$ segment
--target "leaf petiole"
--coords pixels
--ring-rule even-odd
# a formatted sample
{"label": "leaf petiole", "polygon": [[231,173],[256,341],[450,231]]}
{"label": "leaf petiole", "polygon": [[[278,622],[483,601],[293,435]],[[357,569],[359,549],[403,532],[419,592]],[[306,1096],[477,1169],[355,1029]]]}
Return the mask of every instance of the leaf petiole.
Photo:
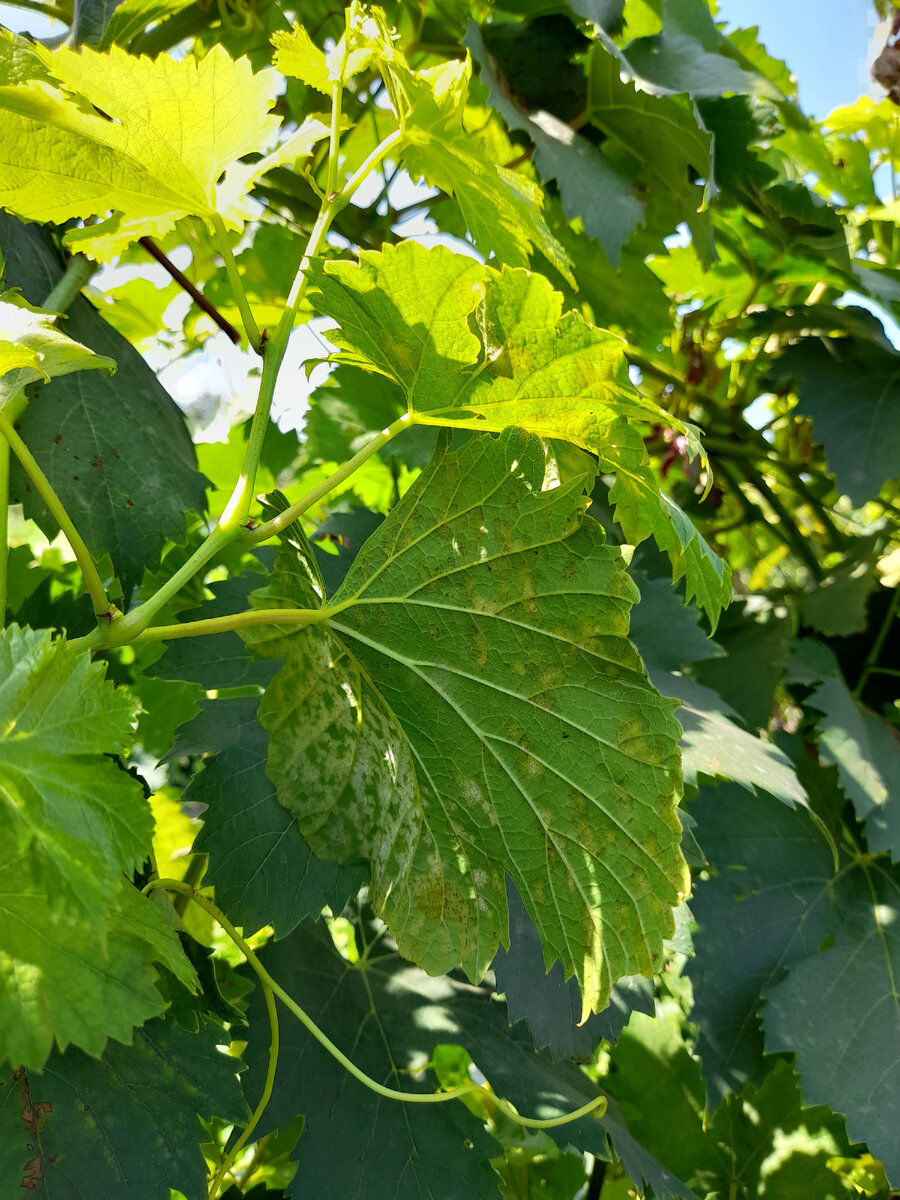
{"label": "leaf petiole", "polygon": [[324,620],[324,610],[288,609],[254,609],[220,617],[160,626],[150,626],[130,640],[134,644],[139,644],[227,632],[262,624],[282,624],[302,627]]}
{"label": "leaf petiole", "polygon": [[69,308],[90,279],[99,269],[98,265],[81,254],[77,254],[69,259],[65,272],[48,295],[42,306],[46,310],[61,314]]}
{"label": "leaf petiole", "polygon": [[84,578],[85,586],[92,600],[95,614],[100,618],[107,617],[111,611],[111,606],[103,584],[89,551],[48,479],[6,415],[0,411],[0,433],[17,458],[36,490],[68,540]]}
{"label": "leaf petiole", "polygon": [[261,353],[261,334],[250,306],[230,244],[224,222],[219,214],[215,213],[212,218],[218,247],[224,264],[234,298],[239,310],[246,335],[251,345],[257,352]]}
{"label": "leaf petiole", "polygon": [[415,423],[413,415],[406,413],[374,437],[336,472],[276,517],[258,526],[249,536],[248,541],[255,544],[279,534],[301,515],[357,470],[364,462],[401,432]]}

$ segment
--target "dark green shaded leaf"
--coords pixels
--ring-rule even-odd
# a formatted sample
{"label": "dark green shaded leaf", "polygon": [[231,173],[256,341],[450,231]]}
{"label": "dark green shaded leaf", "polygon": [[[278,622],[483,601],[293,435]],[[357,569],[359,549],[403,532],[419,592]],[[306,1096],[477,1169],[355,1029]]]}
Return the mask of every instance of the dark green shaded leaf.
{"label": "dark green shaded leaf", "polygon": [[700,627],[698,610],[685,605],[669,580],[662,578],[649,578],[640,571],[632,570],[631,575],[638,587],[641,595],[640,603],[632,610],[630,638],[637,646],[645,663],[669,671],[677,670],[687,664],[721,658],[725,652],[720,644],[708,637]]}
{"label": "dark green shaded leaf", "polygon": [[[675,214],[675,222],[683,220],[688,223],[698,244],[710,237],[710,215],[699,212],[705,201],[706,185],[712,182],[712,138],[702,125],[691,101],[687,97],[655,96],[638,90],[633,83],[621,80],[621,62],[598,41],[591,50],[587,112],[592,123],[613,140],[625,161],[636,163],[639,182],[652,189],[655,199],[661,195]],[[702,254],[700,259],[709,265],[710,257]]]}
{"label": "dark green shaded leaf", "polygon": [[699,1027],[698,1049],[711,1105],[716,1105],[727,1093],[740,1090],[746,1082],[762,1082],[764,1045],[758,1017],[762,996],[792,965],[816,953],[838,917],[830,890],[834,869],[831,849],[808,815],[798,809],[792,810],[763,794],[753,797],[724,784],[715,788],[703,788],[689,809],[696,822],[695,835],[718,874],[698,884],[690,905],[699,930],[695,936],[696,957],[687,966],[695,997],[692,1018]]}
{"label": "dark green shaded leaf", "polygon": [[738,715],[714,692],[685,677],[651,668],[648,673],[658,691],[681,701],[676,715],[682,728],[682,763],[686,782],[696,783],[700,777],[733,779],[752,792],[759,788],[776,796],[788,805],[805,805],[806,798],[787,756],[776,746],[750,734],[735,722]]}
{"label": "dark green shaded leaf", "polygon": [[814,687],[807,705],[821,712],[819,750],[823,763],[837,765],[841,787],[852,803],[860,820],[865,823],[867,843],[873,851],[890,853],[895,860],[900,858],[900,737],[890,725],[876,714],[858,703],[844,681],[839,667],[831,651],[816,643],[800,642],[791,663],[790,678]]}
{"label": "dark green shaded leaf", "polygon": [[101,1196],[110,1200],[157,1200],[175,1187],[190,1200],[202,1200],[206,1195],[206,1167],[198,1144],[203,1134],[196,1116],[243,1123],[249,1115],[237,1077],[241,1060],[222,1054],[216,1046],[228,1036],[216,1025],[191,1035],[174,1022],[160,1019],[135,1031],[132,1045],[109,1044],[99,1061],[75,1049],[53,1055],[40,1074],[21,1072],[11,1079],[7,1070],[0,1081],[0,1161],[7,1169],[3,1176],[4,1189],[10,1196],[22,1189],[39,1200]]}
{"label": "dark green shaded leaf", "polygon": [[[296,1021],[282,1022],[281,1047],[272,1098],[257,1132],[261,1135],[302,1113],[306,1119],[298,1150],[299,1171],[287,1194],[341,1200],[348,1196],[365,1196],[367,1200],[446,1200],[448,1179],[453,1179],[453,1195],[461,1200],[483,1200],[497,1193],[500,1183],[488,1161],[500,1148],[484,1131],[481,1121],[458,1101],[435,1105],[409,1104],[380,1098],[350,1076]],[[355,927],[360,960],[352,964],[338,954],[324,925],[304,922],[289,938],[268,944],[259,957],[273,976],[360,1068],[385,1086],[416,1093],[435,1091],[438,1083],[427,1068],[437,1045],[458,1041],[462,1031],[450,1005],[461,985],[411,968],[371,926]],[[260,1090],[267,1060],[266,1016],[257,988],[250,1005],[247,1092],[254,1099]]]}
{"label": "dark green shaded leaf", "polygon": [[701,684],[714,690],[741,718],[750,729],[767,729],[772,715],[775,689],[783,674],[788,655],[790,622],[769,612],[765,621],[756,619],[742,606],[731,606],[717,630],[717,638],[726,652],[725,657],[700,663],[694,673]]}
{"label": "dark green shaded leaf", "polygon": [[[100,317],[86,299],[78,298],[70,308],[64,329],[69,336],[117,362],[117,374],[111,378],[92,372],[89,383],[84,375],[68,375],[40,388],[18,424],[21,433],[95,557],[109,552],[127,599],[146,568],[156,569],[165,538],[185,539],[185,510],[205,510],[204,479],[196,470],[195,454],[181,413],[138,352]],[[6,261],[6,284],[20,287],[27,300],[40,304],[64,271],[47,230],[33,225],[23,226],[6,213],[0,213],[0,251]],[[13,493],[25,503],[25,509],[52,538],[57,526],[22,474],[14,472]]]}
{"label": "dark green shaded leaf", "polygon": [[486,50],[478,26],[471,22],[463,41],[479,65],[482,81],[487,85],[490,103],[501,114],[509,128],[526,134],[535,146],[534,163],[544,181],[557,180],[564,209],[569,220],[580,218],[586,233],[600,243],[613,266],[618,265],[622,246],[644,218],[644,207],[636,194],[636,186],[627,174],[606,159],[597,147],[578,134],[566,123],[545,110],[529,114],[520,110],[510,98],[496,72],[495,64]]}
{"label": "dark green shaded leaf", "polygon": [[499,991],[505,993],[510,1022],[527,1021],[537,1049],[547,1048],[554,1058],[589,1059],[601,1040],[615,1042],[633,1011],[653,1013],[653,986],[651,981],[640,976],[620,979],[611,990],[609,1006],[601,1013],[591,1015],[584,1024],[579,1024],[583,1007],[576,979],[565,980],[561,965],[557,962],[547,971],[539,936],[512,884],[507,880],[507,896],[510,914],[510,950],[500,949],[492,964]]}
{"label": "dark green shaded leaf", "polygon": [[900,1077],[896,1069],[900,1006],[896,982],[900,958],[900,881],[895,870],[871,864],[845,874],[835,888],[840,915],[827,950],[792,965],[788,977],[769,988],[763,1018],[768,1048],[794,1053],[806,1101],[827,1104],[846,1115],[850,1138],[866,1141],[873,1155],[882,1161],[889,1181],[896,1186],[900,1181],[900,1146],[897,1141],[895,1115],[900,1105]]}
{"label": "dark green shaded leaf", "polygon": [[858,506],[877,495],[885,481],[896,479],[900,469],[900,356],[879,346],[853,338],[804,339],[789,347],[769,368],[769,376],[774,383],[796,385],[799,411],[813,420],[813,438],[822,444],[839,489]]}

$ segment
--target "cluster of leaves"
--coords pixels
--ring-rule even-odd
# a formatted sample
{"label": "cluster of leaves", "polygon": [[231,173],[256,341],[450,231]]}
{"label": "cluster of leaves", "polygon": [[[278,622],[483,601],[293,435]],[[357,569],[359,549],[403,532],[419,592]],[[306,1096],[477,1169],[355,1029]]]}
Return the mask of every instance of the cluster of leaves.
{"label": "cluster of leaves", "polygon": [[[723,34],[711,0],[420,0],[370,8],[275,0],[68,0],[48,9],[69,29],[61,44],[0,32],[0,482],[5,544],[0,559],[0,1194],[163,1196],[555,1197],[889,1197],[899,1185],[900,875],[898,353],[885,331],[900,314],[899,201],[876,190],[877,168],[896,165],[899,109],[864,99],[815,126],[799,110],[792,76],[747,29]],[[215,326],[243,345],[260,397],[217,444],[198,439],[146,360],[209,358]],[[313,318],[327,331],[329,373],[281,431],[270,415],[290,339]],[[141,278],[103,292],[101,264],[149,267],[151,253],[173,276],[161,290]],[[308,1022],[273,1018],[275,988]],[[603,1094],[606,1112],[555,1124]]]}

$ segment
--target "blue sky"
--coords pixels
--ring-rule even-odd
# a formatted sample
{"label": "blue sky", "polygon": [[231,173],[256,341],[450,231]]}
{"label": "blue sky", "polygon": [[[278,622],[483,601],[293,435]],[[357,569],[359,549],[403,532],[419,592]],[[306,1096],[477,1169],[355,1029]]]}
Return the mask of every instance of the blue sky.
{"label": "blue sky", "polygon": [[759,27],[761,40],[771,54],[786,61],[797,79],[801,107],[809,114],[821,119],[834,108],[849,104],[874,87],[870,82],[867,58],[878,20],[871,0],[719,0],[718,18],[733,27]]}

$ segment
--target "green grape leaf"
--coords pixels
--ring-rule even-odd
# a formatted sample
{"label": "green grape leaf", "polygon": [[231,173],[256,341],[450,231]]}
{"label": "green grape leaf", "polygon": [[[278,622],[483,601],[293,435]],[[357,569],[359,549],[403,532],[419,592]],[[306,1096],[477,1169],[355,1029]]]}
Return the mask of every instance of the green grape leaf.
{"label": "green grape leaf", "polygon": [[[526,1027],[509,1028],[504,1006],[487,993],[446,977],[435,978],[405,962],[379,926],[366,920],[352,926],[350,958],[339,955],[323,926],[304,922],[290,938],[268,944],[260,953],[265,966],[355,1063],[383,1084],[408,1091],[435,1091],[437,1080],[425,1072],[440,1045],[462,1045],[497,1091],[526,1116],[557,1117],[597,1097],[596,1087],[578,1067],[535,1054]],[[296,1196],[314,1192],[325,1200],[349,1195],[444,1200],[451,1163],[457,1197],[491,1197],[499,1184],[485,1160],[498,1154],[498,1145],[485,1135],[480,1118],[459,1104],[407,1105],[382,1101],[354,1080],[294,1022],[282,1029],[283,1045],[272,1099],[260,1126],[261,1133],[303,1112],[305,1121],[298,1174],[290,1190]],[[632,1139],[614,1111],[599,1121],[590,1117],[549,1131],[563,1150],[571,1145],[608,1160],[608,1133],[631,1176],[651,1182],[657,1196],[694,1197]],[[252,1036],[245,1055],[248,1066],[246,1089],[251,1098],[260,1090],[266,1067],[266,1041],[252,1032],[266,1026],[260,993],[255,989],[248,1015]],[[334,1156],[336,1129],[347,1152]]]}
{"label": "green grape leaf", "polygon": [[788,657],[790,622],[768,611],[765,622],[749,616],[745,605],[734,605],[716,632],[726,653],[723,658],[699,663],[695,671],[698,683],[715,691],[740,717],[750,729],[766,729],[772,716],[775,690],[783,675]]}
{"label": "green grape leaf", "polygon": [[87,917],[76,910],[59,910],[26,858],[15,853],[7,842],[0,854],[4,890],[0,911],[0,1060],[41,1070],[53,1046],[75,1045],[97,1057],[109,1038],[129,1043],[134,1028],[162,1012],[167,1002],[155,985],[157,974],[152,963],[161,962],[189,989],[196,987],[196,978],[169,923],[155,902],[140,895],[129,883],[119,883]]}
{"label": "green grape leaf", "polygon": [[870,342],[851,338],[805,338],[788,347],[768,368],[768,381],[773,385],[795,384],[798,397],[797,411],[812,418],[814,439],[824,446],[826,458],[839,488],[858,506],[877,495],[885,481],[898,478],[900,455],[900,354]]}
{"label": "green grape leaf", "polygon": [[733,786],[703,787],[689,809],[696,822],[694,833],[717,874],[697,884],[690,906],[698,928],[694,938],[696,956],[687,966],[694,997],[692,1019],[699,1027],[698,1047],[711,1105],[715,1105],[729,1092],[738,1091],[749,1081],[759,1084],[763,1077],[763,1039],[759,1021],[761,998],[794,964],[816,953],[836,922],[835,903],[830,891],[835,867],[829,845],[805,812],[791,809],[762,794],[752,800]]}
{"label": "green grape leaf", "polygon": [[112,359],[95,354],[93,350],[66,336],[55,324],[55,314],[33,307],[14,292],[0,294],[0,376],[0,407],[29,383],[88,369],[98,369],[114,372],[117,366]]}
{"label": "green grape leaf", "polygon": [[49,81],[50,77],[44,67],[35,44],[29,39],[4,28],[0,28],[0,86],[25,84],[30,80]]}
{"label": "green grape leaf", "polygon": [[[578,975],[585,1017],[605,1004],[615,979],[653,971],[685,881],[678,818],[677,728],[668,705],[650,686],[627,636],[628,612],[636,596],[617,549],[607,546],[596,522],[583,522],[583,478],[543,493],[544,456],[539,441],[513,429],[497,439],[468,439],[453,451],[446,435],[433,462],[358,554],[341,588],[321,614],[306,564],[288,561],[256,603],[307,608],[327,625],[291,635],[283,624],[255,634],[255,645],[289,657],[262,701],[261,720],[272,736],[269,773],[315,851],[329,857],[370,859],[373,900],[407,955],[434,973],[462,964],[471,978],[480,978],[508,930],[504,873],[509,873],[540,933],[548,967],[559,957],[566,975]],[[456,749],[452,761],[442,751],[450,740]]]}
{"label": "green grape leaf", "polygon": [[104,666],[60,640],[52,643],[50,632],[23,630],[13,624],[0,636],[0,839],[11,856],[24,855],[54,910],[77,909],[88,915],[117,884],[123,872],[132,873],[146,858],[152,838],[152,817],[139,783],[119,768],[109,755],[120,753],[131,743],[135,704],[126,691],[104,681]]}
{"label": "green grape leaf", "polygon": [[712,631],[716,629],[720,615],[730,602],[732,594],[731,576],[727,563],[713,551],[690,519],[670,496],[660,491],[646,462],[641,437],[634,428],[620,431],[620,443],[609,456],[609,465],[616,473],[616,480],[608,495],[615,508],[615,516],[630,544],[637,544],[652,535],[658,547],[669,555],[675,583],[684,576],[686,603],[695,598],[709,619]]}
{"label": "green grape leaf", "polygon": [[[663,31],[639,38],[629,44],[623,57],[631,71],[643,81],[646,90],[686,92],[696,96],[719,96],[726,93],[756,93],[775,99],[783,99],[780,89],[724,38],[717,28],[705,0],[663,0]],[[778,69],[782,64],[761,55],[757,46],[756,55],[759,65],[767,70]]]}
{"label": "green grape leaf", "polygon": [[[194,735],[194,745],[219,751],[205,759],[203,771],[193,777],[184,794],[184,802],[204,804],[203,825],[193,850],[210,855],[205,881],[215,887],[217,900],[231,920],[250,932],[270,923],[279,939],[289,933],[304,916],[317,916],[327,904],[338,914],[365,882],[366,872],[362,866],[341,866],[315,858],[303,838],[292,814],[278,802],[274,786],[267,777],[268,738],[256,719],[256,699],[210,701],[205,729],[213,717],[218,725],[211,739],[199,728]],[[193,737],[191,724],[182,736]]]}
{"label": "green grape leaf", "polygon": [[[655,200],[661,193],[673,207],[677,220],[686,220],[693,233],[696,246],[710,237],[710,217],[704,211],[707,191],[712,182],[712,138],[702,124],[689,97],[653,96],[621,80],[621,62],[598,41],[591,50],[587,112],[592,123],[617,144],[628,160],[636,160],[642,181],[652,188]],[[694,181],[698,178],[707,182],[701,184]]]}
{"label": "green grape leaf", "polygon": [[121,0],[115,6],[99,41],[99,49],[105,50],[114,44],[125,46],[151,26],[163,21],[189,6],[190,0]]}
{"label": "green grape leaf", "polygon": [[900,859],[900,805],[896,802],[900,785],[900,736],[886,721],[857,702],[847,686],[832,652],[822,645],[801,642],[793,657],[789,678],[813,686],[814,690],[806,703],[823,714],[819,722],[819,754],[823,763],[836,765],[841,788],[853,805],[859,819],[865,823],[867,843],[872,851],[890,853],[894,860]]}
{"label": "green grape leaf", "polygon": [[[165,538],[184,540],[185,510],[205,510],[204,478],[197,472],[194,451],[181,412],[136,350],[100,317],[86,299],[79,297],[70,308],[66,333],[119,364],[115,378],[95,372],[66,376],[41,387],[18,422],[19,430],[95,557],[109,552],[127,598],[146,568],[156,569]],[[57,282],[64,268],[47,229],[18,223],[11,215],[0,212],[0,249],[5,259],[7,281],[20,287],[30,303],[44,297]],[[52,538],[57,526],[22,474],[13,468],[11,492],[25,503],[26,512]]]}
{"label": "green grape leaf", "polygon": [[[55,222],[101,215],[112,209],[124,216],[123,245],[143,233],[161,234],[172,228],[176,219],[189,213],[209,220],[217,208],[216,186],[220,176],[243,155],[256,151],[276,134],[278,119],[267,115],[276,89],[276,76],[271,71],[253,75],[248,59],[234,61],[217,45],[200,62],[189,56],[177,61],[163,54],[155,59],[133,57],[114,45],[107,51],[59,49],[37,51],[58,88],[32,82],[16,87],[0,87],[0,107],[4,112],[0,159],[4,168],[4,185],[0,190],[0,205],[30,220]],[[240,216],[223,214],[234,228],[242,228]],[[181,119],[186,107],[190,109],[190,122]]]}
{"label": "green grape leaf", "polygon": [[789,806],[807,806],[807,797],[787,756],[778,747],[747,732],[731,718],[739,716],[715,692],[685,677],[650,667],[649,676],[660,693],[681,701],[677,716],[682,728],[682,761],[685,780],[693,784],[701,777],[733,779],[751,792],[761,789],[770,793]]}
{"label": "green grape leaf", "polygon": [[652,535],[673,560],[676,578],[687,576],[687,599],[696,596],[714,624],[731,595],[730,575],[687,517],[660,491],[649,469],[639,423],[663,423],[683,431],[694,454],[701,452],[695,430],[638,395],[628,378],[623,342],[615,335],[588,325],[576,312],[562,313],[562,298],[542,277],[507,268],[500,273],[439,247],[429,250],[408,241],[377,254],[362,253],[360,265],[339,263],[314,268],[312,304],[340,324],[328,336],[341,349],[335,358],[379,373],[402,387],[412,423],[498,431],[515,424],[543,437],[558,437],[599,455],[604,469],[617,471],[616,513],[631,543]]}
{"label": "green grape leaf", "polygon": [[638,198],[634,182],[602,155],[599,149],[564,122],[545,111],[528,114],[520,110],[510,98],[486,49],[478,25],[470,23],[463,41],[479,65],[481,81],[487,85],[490,103],[501,115],[509,128],[526,133],[535,146],[534,162],[542,180],[557,180],[564,210],[570,219],[580,218],[588,235],[599,241],[613,266],[618,266],[622,247],[644,218],[644,206]]}
{"label": "green grape leaf", "polygon": [[214,1024],[190,1034],[173,1021],[159,1019],[135,1031],[132,1045],[109,1044],[99,1060],[75,1049],[53,1054],[40,1074],[0,1072],[0,1142],[6,1189],[23,1188],[39,1200],[52,1197],[101,1195],[112,1200],[158,1200],[173,1187],[190,1200],[206,1197],[206,1169],[199,1143],[203,1135],[197,1117],[218,1116],[229,1122],[244,1123],[249,1115],[236,1074],[243,1068],[239,1059],[220,1053],[217,1043],[228,1042],[228,1035]]}
{"label": "green grape leaf", "polygon": [[[382,1099],[360,1084],[295,1021],[281,1023],[281,1047],[272,1098],[256,1131],[260,1136],[302,1113],[305,1119],[299,1170],[287,1194],[320,1196],[325,1200],[364,1195],[369,1200],[446,1200],[448,1179],[452,1178],[454,1199],[479,1200],[498,1194],[499,1180],[488,1162],[500,1150],[479,1119],[461,1103],[407,1104]],[[354,926],[358,951],[367,953],[352,964],[337,953],[325,925],[306,921],[288,938],[268,944],[259,954],[265,967],[353,1061],[382,1085],[415,1093],[437,1091],[437,1081],[427,1068],[438,1045],[456,1041],[461,1032],[449,1006],[461,985],[448,978],[433,978],[403,962],[390,944],[369,925]],[[247,1014],[250,1028],[245,1088],[252,1101],[259,1094],[267,1065],[266,1013],[256,988]],[[334,1154],[337,1138],[342,1152]]]}
{"label": "green grape leaf", "polygon": [[879,865],[873,869],[864,865],[843,874],[833,887],[840,914],[827,949],[792,965],[787,977],[768,989],[762,1016],[768,1050],[793,1053],[805,1100],[830,1106],[846,1115],[849,1135],[854,1140],[865,1140],[872,1153],[882,1161],[889,1183],[900,1183],[900,1153],[893,1116],[900,1101],[900,1083],[896,1069],[900,1002],[896,982],[900,951],[900,878],[896,869]]}
{"label": "green grape leaf", "polygon": [[466,128],[463,120],[471,73],[471,61],[467,60],[424,71],[406,81],[415,102],[405,119],[401,160],[410,174],[453,196],[477,248],[487,257],[494,253],[500,262],[515,266],[527,266],[532,248],[538,249],[573,285],[572,265],[560,242],[550,232],[543,213],[543,195],[539,186],[523,175],[493,162],[490,155],[479,151],[478,141]]}
{"label": "green grape leaf", "polygon": [[633,1011],[653,1013],[653,984],[641,975],[621,979],[612,987],[609,1006],[601,1013],[592,1015],[581,1025],[582,1001],[575,979],[565,980],[561,965],[557,963],[547,972],[539,936],[511,882],[507,879],[507,897],[510,919],[510,945],[508,951],[500,948],[492,964],[499,992],[504,992],[510,1022],[527,1021],[537,1049],[547,1048],[554,1058],[589,1059],[602,1039],[614,1044]]}
{"label": "green grape leaf", "polygon": [[812,1194],[836,1200],[843,1191],[827,1160],[849,1151],[842,1120],[826,1108],[804,1109],[800,1093],[787,1062],[777,1061],[758,1090],[748,1085],[740,1095],[727,1097],[713,1117],[704,1119],[705,1098],[699,1067],[685,1044],[680,1015],[667,1010],[652,1020],[639,1014],[630,1024],[610,1057],[614,1070],[605,1081],[611,1094],[618,1099],[634,1136],[702,1195],[725,1195],[736,1183],[742,1196],[771,1195],[787,1200]]}
{"label": "green grape leaf", "polygon": [[637,647],[645,664],[675,672],[686,664],[720,659],[725,653],[721,645],[705,634],[700,625],[697,611],[683,604],[667,578],[650,578],[633,566],[630,573],[640,592],[641,601],[632,611],[630,637]]}

